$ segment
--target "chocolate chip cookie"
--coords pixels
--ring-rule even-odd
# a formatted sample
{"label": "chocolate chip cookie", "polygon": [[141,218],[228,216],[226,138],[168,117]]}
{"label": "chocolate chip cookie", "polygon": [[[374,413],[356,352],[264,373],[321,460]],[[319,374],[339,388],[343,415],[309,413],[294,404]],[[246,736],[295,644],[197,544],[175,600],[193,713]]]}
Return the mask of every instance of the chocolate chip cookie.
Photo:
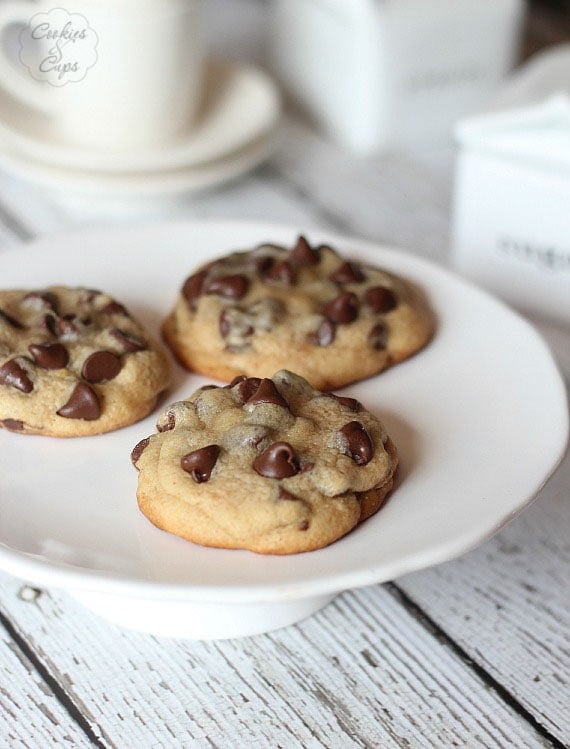
{"label": "chocolate chip cookie", "polygon": [[122,305],[105,293],[91,289],[54,286],[39,290],[0,290],[0,426],[14,432],[65,437],[88,435],[110,431],[134,422],[147,415],[156,404],[158,394],[169,385],[170,367],[165,354]]}
{"label": "chocolate chip cookie", "polygon": [[415,286],[387,271],[353,260],[344,259],[329,246],[312,247],[303,236],[292,249],[265,243],[250,251],[236,252],[199,268],[184,283],[174,309],[163,325],[164,337],[181,363],[189,369],[226,382],[240,374],[266,377],[279,368],[287,367],[307,378],[318,390],[337,388],[372,375],[408,357],[426,344],[433,332],[433,319],[423,295]]}
{"label": "chocolate chip cookie", "polygon": [[201,545],[235,549],[245,549],[266,554],[287,554],[319,549],[337,540],[378,510],[392,487],[397,463],[396,450],[379,420],[354,399],[318,391],[299,375],[283,369],[270,378],[240,376],[227,386],[203,386],[188,399],[167,407],[157,421],[157,433],[137,443],[130,456],[139,473],[137,496],[140,509],[153,525]]}

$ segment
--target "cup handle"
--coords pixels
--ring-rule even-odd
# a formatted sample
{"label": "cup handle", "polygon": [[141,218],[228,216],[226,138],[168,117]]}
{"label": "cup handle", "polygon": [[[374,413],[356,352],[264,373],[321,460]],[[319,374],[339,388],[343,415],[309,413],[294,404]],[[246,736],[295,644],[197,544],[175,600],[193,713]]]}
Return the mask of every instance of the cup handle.
{"label": "cup handle", "polygon": [[48,113],[54,110],[56,103],[55,91],[50,91],[50,86],[40,81],[36,81],[29,73],[25,72],[23,64],[19,70],[17,63],[9,58],[1,42],[2,38],[7,27],[14,24],[26,26],[30,20],[38,11],[38,4],[31,2],[11,0],[0,3],[0,87],[14,98],[33,109]]}

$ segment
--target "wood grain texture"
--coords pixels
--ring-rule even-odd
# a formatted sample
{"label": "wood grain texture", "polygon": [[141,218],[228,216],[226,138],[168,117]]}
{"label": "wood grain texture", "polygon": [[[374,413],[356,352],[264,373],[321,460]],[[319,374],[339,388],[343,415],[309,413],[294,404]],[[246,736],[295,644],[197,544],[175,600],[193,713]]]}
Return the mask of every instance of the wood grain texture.
{"label": "wood grain texture", "polygon": [[105,746],[213,746],[260,747],[421,747],[425,746],[536,747],[547,745],[532,728],[480,681],[467,666],[409,615],[385,589],[379,586],[341,595],[331,605],[301,624],[268,635],[215,643],[185,642],[126,632],[91,615],[63,593],[44,594],[34,605],[17,598],[18,582],[2,577],[2,600],[5,611],[43,665],[57,678],[69,701],[86,717],[92,731]]}
{"label": "wood grain texture", "polygon": [[569,592],[570,566],[570,455],[534,504],[486,545],[453,562],[405,577],[397,583],[476,662],[503,684],[543,726],[564,744],[570,744],[570,601]]}
{"label": "wood grain texture", "polygon": [[21,651],[12,638],[0,624],[0,746],[12,749],[30,749],[53,746],[88,747],[90,743],[75,722],[61,705],[50,688],[37,672],[34,666]]}

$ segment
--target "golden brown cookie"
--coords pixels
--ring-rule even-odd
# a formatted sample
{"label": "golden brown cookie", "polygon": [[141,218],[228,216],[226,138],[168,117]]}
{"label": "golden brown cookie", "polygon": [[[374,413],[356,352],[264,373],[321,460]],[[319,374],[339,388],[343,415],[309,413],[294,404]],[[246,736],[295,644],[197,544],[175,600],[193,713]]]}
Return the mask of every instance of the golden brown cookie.
{"label": "golden brown cookie", "polygon": [[372,375],[408,357],[426,344],[433,332],[433,317],[420,291],[401,277],[367,264],[346,260],[328,246],[313,247],[301,236],[293,250],[264,243],[251,251],[234,253],[199,268],[184,283],[174,309],[163,325],[164,337],[181,363],[189,369],[227,382],[239,374],[267,377],[278,368],[288,368],[300,374],[321,390],[337,388]]}
{"label": "golden brown cookie", "polygon": [[397,452],[379,420],[354,399],[318,391],[297,375],[283,369],[271,378],[239,378],[225,387],[206,386],[196,391],[190,398],[167,407],[157,421],[157,433],[140,441],[130,456],[140,473],[137,494],[140,509],[155,526],[199,544],[223,548],[246,549],[265,554],[288,554],[318,549],[335,541],[378,510],[391,489],[397,464]]}
{"label": "golden brown cookie", "polygon": [[19,433],[69,437],[98,434],[130,424],[146,416],[156,404],[159,393],[169,385],[171,368],[165,354],[121,304],[105,293],[90,289],[54,286],[45,289],[0,291],[0,427]]}

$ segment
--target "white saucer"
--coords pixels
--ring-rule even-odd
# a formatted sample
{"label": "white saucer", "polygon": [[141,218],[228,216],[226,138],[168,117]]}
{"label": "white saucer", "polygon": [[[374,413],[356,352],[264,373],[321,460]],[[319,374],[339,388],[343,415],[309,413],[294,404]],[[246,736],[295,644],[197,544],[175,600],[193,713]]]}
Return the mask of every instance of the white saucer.
{"label": "white saucer", "polygon": [[[200,547],[154,528],[138,510],[135,497],[137,476],[128,456],[136,442],[154,432],[156,412],[140,423],[102,436],[66,440],[19,435],[0,430],[0,568],[40,586],[60,587],[103,616],[122,625],[162,635],[207,639],[250,635],[290,624],[319,609],[342,590],[377,583],[456,557],[492,535],[534,497],[563,456],[568,434],[568,411],[565,387],[547,346],[529,323],[486,293],[441,268],[393,249],[312,231],[308,236],[313,242],[332,244],[351,257],[379,264],[423,286],[437,315],[437,333],[428,347],[410,360],[345,390],[381,417],[399,450],[400,464],[397,485],[386,507],[347,536],[326,549],[282,558]],[[32,288],[57,283],[101,288],[116,296],[156,335],[185,277],[196,266],[232,249],[244,249],[267,241],[291,246],[301,228],[249,223],[167,223],[49,237],[25,248],[0,253],[0,277],[5,287]],[[186,397],[206,380],[178,367],[168,402]]]}
{"label": "white saucer", "polygon": [[206,190],[236,178],[257,166],[268,157],[274,145],[275,133],[269,132],[225,158],[185,168],[161,171],[122,173],[104,173],[61,168],[39,162],[17,151],[4,147],[0,142],[0,167],[17,177],[65,196],[80,200],[84,197],[95,198],[124,200],[174,195],[178,193],[191,193]]}
{"label": "white saucer", "polygon": [[50,118],[22,105],[0,89],[0,139],[4,148],[36,162],[62,169],[89,171],[107,174],[120,173],[164,172],[191,167],[230,158],[274,129],[280,114],[280,97],[276,86],[270,77],[260,70],[250,67],[211,60],[208,65],[205,87],[205,101],[198,122],[187,136],[165,147],[144,151],[99,152],[69,145],[63,142]]}

